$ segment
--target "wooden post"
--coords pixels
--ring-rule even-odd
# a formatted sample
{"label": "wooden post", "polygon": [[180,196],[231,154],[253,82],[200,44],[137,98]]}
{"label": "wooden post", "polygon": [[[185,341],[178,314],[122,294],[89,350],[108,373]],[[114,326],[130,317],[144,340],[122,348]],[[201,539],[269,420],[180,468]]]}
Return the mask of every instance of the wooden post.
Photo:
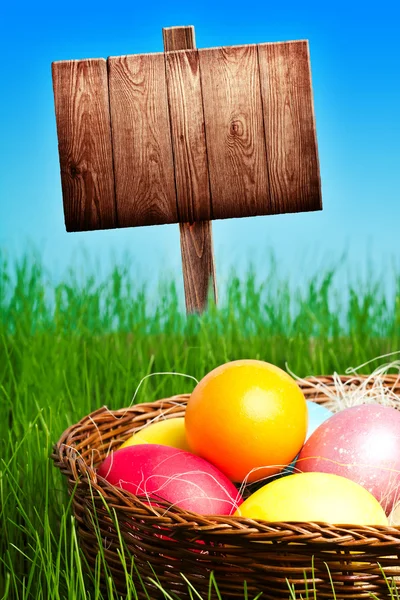
{"label": "wooden post", "polygon": [[[217,294],[212,236],[212,225],[210,220],[195,221],[191,223],[180,223],[180,237],[186,308],[188,313],[200,313],[204,311],[207,305],[210,286],[217,302]],[[195,49],[194,26],[177,27],[163,28],[164,52]],[[207,187],[206,194],[210,193]]]}

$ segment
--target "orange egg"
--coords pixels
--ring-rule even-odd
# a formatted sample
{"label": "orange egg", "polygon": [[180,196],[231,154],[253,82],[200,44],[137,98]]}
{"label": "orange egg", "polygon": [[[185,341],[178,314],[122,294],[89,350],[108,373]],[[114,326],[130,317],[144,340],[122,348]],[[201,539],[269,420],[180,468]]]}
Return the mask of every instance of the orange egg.
{"label": "orange egg", "polygon": [[304,443],[307,430],[308,418],[306,401],[302,392],[292,377],[274,365],[259,360],[238,360],[219,366],[203,378],[195,388],[188,402],[185,417],[185,427],[188,444],[192,451],[214,464],[233,481],[240,482],[248,476],[247,481],[252,482],[279,472],[294,459]]}

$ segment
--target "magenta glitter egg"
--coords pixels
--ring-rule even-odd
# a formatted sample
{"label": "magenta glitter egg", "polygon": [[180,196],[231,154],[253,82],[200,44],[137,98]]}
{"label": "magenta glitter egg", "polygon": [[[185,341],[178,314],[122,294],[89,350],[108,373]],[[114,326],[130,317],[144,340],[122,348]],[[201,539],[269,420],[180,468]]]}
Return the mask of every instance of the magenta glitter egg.
{"label": "magenta glitter egg", "polygon": [[304,445],[299,455],[296,468],[304,472],[321,472],[337,474],[348,478],[363,486],[374,495],[384,508],[385,512],[389,514],[394,504],[400,497],[400,411],[390,407],[373,404],[366,404],[345,409],[335,414],[317,428]]}

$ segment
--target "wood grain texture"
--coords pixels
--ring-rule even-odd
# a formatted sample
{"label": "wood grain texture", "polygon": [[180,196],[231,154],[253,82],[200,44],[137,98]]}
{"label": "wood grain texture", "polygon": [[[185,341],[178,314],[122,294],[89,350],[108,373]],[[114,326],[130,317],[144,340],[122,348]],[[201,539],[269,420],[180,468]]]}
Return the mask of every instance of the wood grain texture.
{"label": "wood grain texture", "polygon": [[197,313],[201,314],[207,308],[209,295],[210,293],[215,302],[218,300],[212,232],[212,221],[201,221],[190,224],[188,223],[179,223],[183,274],[185,295],[185,300],[187,313]]}
{"label": "wood grain texture", "polygon": [[[212,237],[212,222],[207,220],[191,223],[180,223],[180,238],[186,307],[187,313],[201,313],[207,308],[209,291],[217,302],[217,292]],[[164,46],[165,52],[195,49],[195,38],[193,26],[184,27],[164,28],[163,33]]]}
{"label": "wood grain texture", "polygon": [[175,26],[173,27],[163,28],[163,34],[164,52],[193,49],[196,49],[194,26]]}
{"label": "wood grain texture", "polygon": [[179,222],[191,222],[211,219],[211,208],[203,107],[199,68],[199,60],[197,50],[166,52],[166,64],[167,84],[171,121]]}
{"label": "wood grain texture", "polygon": [[313,104],[309,52],[307,40],[293,42],[258,45],[261,84],[263,103],[267,153],[269,164],[270,187],[274,213],[320,210],[322,206],[319,164]]}
{"label": "wood grain texture", "polygon": [[108,58],[112,133],[116,194],[119,223],[120,227],[173,223],[178,221],[171,136],[166,85],[164,53],[147,54],[113,57]]}
{"label": "wood grain texture", "polygon": [[208,159],[209,165],[213,217],[217,219],[251,216],[270,213],[270,201],[259,73],[257,46],[246,45],[199,50],[201,77],[203,96]]}
{"label": "wood grain texture", "polygon": [[117,218],[115,204],[114,183],[107,74],[106,62],[103,58],[77,61],[61,61],[52,63],[52,71],[57,130],[65,222],[67,231],[78,231],[113,228],[117,227]]}

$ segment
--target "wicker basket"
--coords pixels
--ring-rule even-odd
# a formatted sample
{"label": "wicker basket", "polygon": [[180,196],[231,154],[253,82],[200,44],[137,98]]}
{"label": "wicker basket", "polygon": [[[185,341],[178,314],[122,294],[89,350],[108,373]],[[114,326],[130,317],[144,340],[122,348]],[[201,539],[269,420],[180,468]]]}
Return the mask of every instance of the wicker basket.
{"label": "wicker basket", "polygon": [[[67,478],[69,491],[73,496],[73,511],[77,524],[80,543],[90,568],[94,568],[100,542],[103,546],[106,560],[119,593],[126,593],[126,580],[121,560],[121,544],[109,510],[115,509],[123,542],[125,560],[134,562],[133,578],[139,599],[147,597],[137,575],[142,578],[151,599],[164,597],[148,579],[157,576],[162,586],[182,599],[189,598],[188,587],[181,574],[187,578],[203,598],[208,598],[210,575],[212,570],[223,600],[227,598],[244,598],[244,580],[250,599],[263,592],[262,599],[289,598],[288,582],[293,585],[297,598],[313,598],[315,588],[318,599],[333,598],[332,581],[338,599],[353,598],[390,597],[389,586],[400,590],[400,527],[335,526],[323,523],[271,523],[235,517],[207,517],[177,509],[155,511],[130,493],[109,484],[96,476],[96,468],[111,449],[117,447],[134,432],[162,412],[168,418],[184,416],[188,394],[112,412],[105,407],[94,412],[66,430],[54,448],[52,457],[56,465]],[[327,397],[306,382],[301,385],[306,398],[323,404]],[[397,377],[388,375],[383,382],[400,394],[400,383]],[[327,386],[334,386],[332,376],[311,379]],[[101,534],[96,536],[94,520],[98,522]],[[362,383],[363,377],[353,379],[357,385]],[[344,383],[350,377],[342,377]]]}

